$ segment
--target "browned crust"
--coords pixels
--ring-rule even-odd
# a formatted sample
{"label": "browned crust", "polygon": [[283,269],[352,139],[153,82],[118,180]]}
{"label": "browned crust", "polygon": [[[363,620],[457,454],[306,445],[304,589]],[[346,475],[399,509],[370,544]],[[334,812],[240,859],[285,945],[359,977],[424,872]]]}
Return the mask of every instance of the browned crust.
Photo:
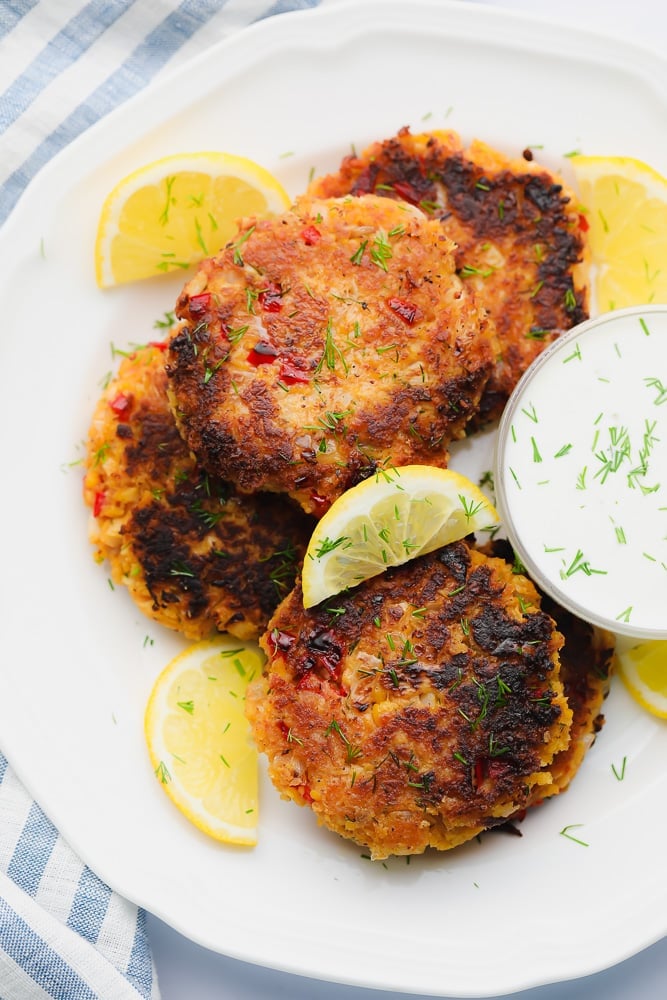
{"label": "browned crust", "polygon": [[552,766],[553,784],[534,791],[531,801],[531,805],[565,790],[576,774],[584,758],[604,724],[603,703],[607,696],[614,655],[615,641],[613,635],[582,621],[544,596],[542,605],[556,621],[557,626],[564,636],[564,646],[561,652],[561,676],[566,697],[573,714],[571,737],[569,747],[557,755]]}
{"label": "browned crust", "polygon": [[551,762],[568,744],[572,718],[559,678],[558,651],[563,641],[551,618],[539,609],[539,594],[526,578],[515,574],[505,561],[488,558],[461,541],[376,577],[352,591],[305,612],[299,585],[278,609],[262,642],[269,656],[266,676],[248,692],[247,707],[257,745],[268,755],[270,776],[283,795],[311,806],[321,824],[368,847],[374,857],[422,852],[427,846],[448,849],[501,822],[527,805],[540,786],[552,783]]}
{"label": "browned crust", "polygon": [[373,197],[324,201],[303,200],[279,219],[245,222],[237,239],[212,260],[205,261],[178,301],[177,311],[182,323],[169,349],[170,397],[184,437],[206,469],[236,483],[244,491],[267,489],[289,493],[308,511],[320,516],[338,495],[385,463],[446,465],[449,441],[462,435],[478,404],[498,351],[493,328],[464,283],[454,273],[452,247],[439,226],[409,206]]}
{"label": "browned crust", "polygon": [[[560,652],[560,674],[565,695],[573,716],[569,745],[555,756],[550,769],[553,777],[552,784],[535,786],[528,805],[536,805],[545,799],[566,790],[579,769],[584,758],[604,724],[603,704],[608,694],[616,640],[612,634],[583,621],[542,593],[541,606],[554,620],[565,641]],[[514,563],[515,557],[511,545],[505,540],[497,540],[483,548],[484,552]]]}
{"label": "browned crust", "polygon": [[[194,460],[178,432],[167,400],[163,350],[151,346],[139,349],[121,362],[117,376],[111,381],[97,405],[88,437],[84,500],[94,512],[90,532],[99,560],[108,559],[114,583],[125,585],[139,608],[155,621],[195,639],[226,630],[242,638],[253,638],[263,629],[280,599],[290,590],[312,528],[310,520],[288,500],[271,495],[240,497],[229,484],[206,474]],[[116,413],[118,400],[127,400],[127,407]]]}
{"label": "browned crust", "polygon": [[532,160],[509,158],[476,140],[466,150],[455,132],[439,131],[412,136],[406,127],[394,137],[372,144],[361,155],[345,157],[337,173],[313,180],[309,191],[316,196],[364,195],[371,192],[405,200],[422,207],[431,217],[439,219],[445,232],[456,244],[456,268],[474,288],[495,321],[502,353],[482,400],[478,424],[498,417],[514,385],[530,363],[556,336],[587,318],[586,225],[576,207],[576,200],[558,176]]}

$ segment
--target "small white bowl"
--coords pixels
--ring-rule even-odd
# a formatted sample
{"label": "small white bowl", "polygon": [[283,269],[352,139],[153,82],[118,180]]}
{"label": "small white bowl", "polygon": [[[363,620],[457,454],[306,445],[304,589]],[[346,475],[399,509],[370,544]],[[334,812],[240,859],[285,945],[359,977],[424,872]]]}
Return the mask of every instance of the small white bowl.
{"label": "small white bowl", "polygon": [[537,585],[580,618],[619,634],[648,639],[667,639],[667,305],[650,305],[611,312],[577,326],[550,345],[528,369],[513,392],[500,423],[495,462],[495,481],[499,512],[511,544]]}

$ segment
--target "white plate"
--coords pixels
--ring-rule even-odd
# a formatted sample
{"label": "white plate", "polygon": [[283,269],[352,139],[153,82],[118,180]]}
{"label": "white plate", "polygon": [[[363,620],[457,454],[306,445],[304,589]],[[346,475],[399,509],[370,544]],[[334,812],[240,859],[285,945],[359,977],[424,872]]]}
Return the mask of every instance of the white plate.
{"label": "white plate", "polygon": [[[150,340],[153,321],[172,306],[178,282],[156,282],[100,293],[94,283],[92,247],[101,200],[120,176],[152,158],[183,149],[220,148],[248,155],[275,171],[294,194],[305,186],[310,168],[332,169],[349,147],[392,134],[398,127],[453,127],[515,153],[539,143],[543,161],[567,170],[566,151],[634,154],[666,173],[667,65],[656,55],[588,34],[484,8],[444,2],[338,6],[270,19],[218,47],[90,130],[39,176],[1,233],[0,421],[3,429],[2,546],[3,645],[0,670],[0,729],[3,747],[20,776],[76,850],[109,884],[195,940],[227,955],[314,977],[418,993],[488,995],[581,975],[611,965],[658,939],[667,929],[667,890],[664,878],[664,831],[667,820],[667,726],[638,712],[617,683],[607,704],[607,724],[571,789],[524,821],[522,839],[495,834],[451,853],[374,865],[360,858],[361,850],[316,827],[311,813],[281,801],[265,781],[262,791],[261,844],[253,851],[225,848],[199,835],[172,807],[152,774],[143,746],[142,713],[154,676],[182,643],[139,617],[125,593],[108,588],[105,572],[91,559],[79,468],[75,466],[103,374],[112,366],[109,345]],[[474,443],[458,459],[470,469],[489,467],[486,444]],[[571,823],[588,848],[558,834]],[[613,775],[626,759],[624,780]]]}

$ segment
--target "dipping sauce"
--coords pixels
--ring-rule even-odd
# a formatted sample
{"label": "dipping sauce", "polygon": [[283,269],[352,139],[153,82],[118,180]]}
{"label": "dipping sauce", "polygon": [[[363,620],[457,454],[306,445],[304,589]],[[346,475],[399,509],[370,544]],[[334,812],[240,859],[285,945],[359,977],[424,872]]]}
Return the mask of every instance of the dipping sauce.
{"label": "dipping sauce", "polygon": [[495,476],[499,512],[509,539],[530,576],[550,595],[581,618],[621,634],[649,638],[667,638],[667,305],[620,309],[580,325],[553,343],[531,366],[517,386],[505,410],[499,429]]}

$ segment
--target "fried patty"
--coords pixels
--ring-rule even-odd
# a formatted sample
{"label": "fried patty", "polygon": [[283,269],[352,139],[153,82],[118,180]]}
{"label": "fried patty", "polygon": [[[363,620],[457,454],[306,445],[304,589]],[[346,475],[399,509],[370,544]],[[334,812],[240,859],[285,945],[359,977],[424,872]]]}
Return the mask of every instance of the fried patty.
{"label": "fried patty", "polygon": [[446,465],[450,440],[461,436],[476,409],[498,353],[494,330],[466,283],[454,273],[453,245],[438,224],[410,205],[374,196],[355,199],[303,200],[280,218],[243,223],[237,238],[215,258],[205,261],[178,299],[177,314],[183,322],[170,344],[168,366],[171,400],[184,438],[207,471],[234,482],[241,491],[270,490],[290,494],[308,511],[320,516],[339,494],[386,463]]}
{"label": "fried patty", "polygon": [[[541,606],[554,620],[564,639],[564,644],[560,651],[561,668],[560,673],[566,699],[573,715],[570,741],[567,748],[556,755],[550,768],[553,779],[552,784],[536,786],[528,804],[533,805],[565,790],[577,772],[586,754],[604,723],[602,708],[608,693],[616,640],[612,634],[583,621],[555,602],[547,595],[541,594]],[[493,544],[484,547],[483,551],[514,563],[514,551],[507,540],[494,540]]]}
{"label": "fried patty", "polygon": [[442,131],[412,135],[406,127],[394,137],[371,145],[362,154],[345,157],[338,173],[313,180],[309,191],[318,198],[377,193],[420,206],[429,216],[440,221],[444,232],[458,245],[455,254],[457,273],[474,288],[495,321],[502,352],[485,392],[476,425],[498,418],[512,389],[532,360],[557,336],[588,317],[586,221],[577,208],[576,199],[560,178],[531,159],[512,159],[476,140],[466,150],[456,132]]}
{"label": "fried patty", "polygon": [[572,718],[560,677],[559,651],[564,641],[552,618],[540,608],[540,596],[530,581],[504,560],[487,556],[462,541],[411,561],[317,607],[304,611],[299,583],[279,607],[262,642],[268,657],[265,674],[247,693],[247,709],[257,746],[268,755],[270,777],[283,796],[311,807],[322,825],[368,848],[373,858],[423,852],[428,846],[447,850],[498,824],[535,801],[554,783],[553,764],[569,747]]}
{"label": "fried patty", "polygon": [[252,638],[262,631],[277,604],[291,588],[313,526],[296,504],[275,495],[238,496],[230,485],[205,473],[195,462],[179,434],[168,403],[163,349],[147,346],[125,358],[97,405],[89,432],[84,497],[92,512],[90,535],[99,561],[108,560],[113,582],[126,586],[139,609],[155,621],[195,639],[226,630],[241,638]]}
{"label": "fried patty", "polygon": [[543,607],[555,620],[565,640],[561,655],[561,676],[567,701],[574,715],[569,747],[555,756],[551,769],[553,778],[553,784],[534,789],[530,805],[564,791],[571,782],[604,723],[602,707],[609,690],[609,683],[614,651],[614,637],[609,633],[584,622],[546,597],[543,597]]}

